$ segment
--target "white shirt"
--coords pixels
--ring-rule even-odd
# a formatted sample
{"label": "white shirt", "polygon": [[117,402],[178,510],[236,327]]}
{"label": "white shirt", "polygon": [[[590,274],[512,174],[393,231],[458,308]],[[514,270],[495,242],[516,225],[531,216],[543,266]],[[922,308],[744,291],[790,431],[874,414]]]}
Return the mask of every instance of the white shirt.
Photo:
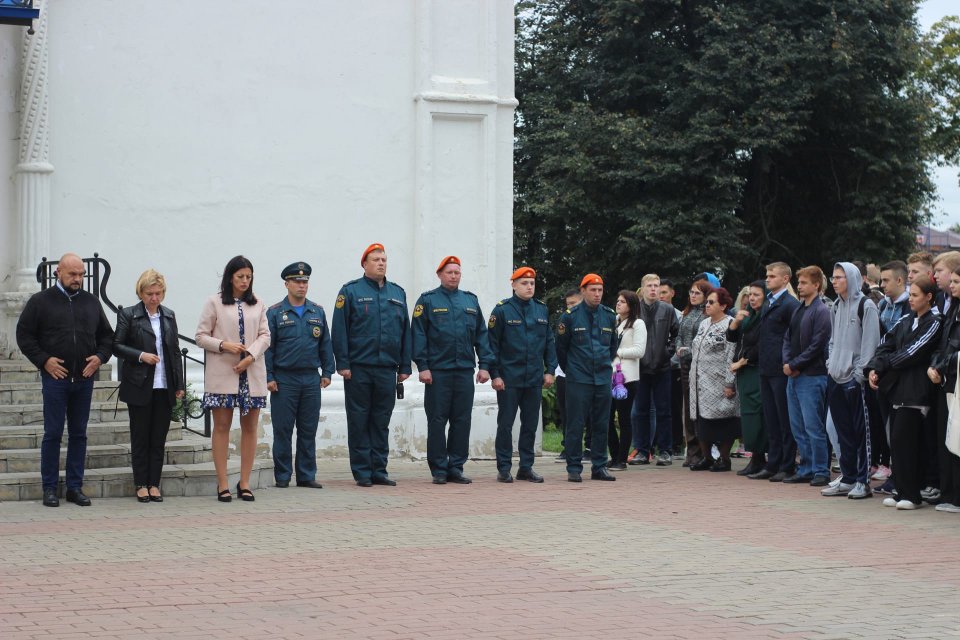
{"label": "white shirt", "polygon": [[156,338],[156,351],[161,361],[156,365],[153,386],[154,389],[167,389],[167,384],[165,378],[165,366],[163,356],[161,325],[161,317],[158,309],[157,315],[148,315],[152,328]]}

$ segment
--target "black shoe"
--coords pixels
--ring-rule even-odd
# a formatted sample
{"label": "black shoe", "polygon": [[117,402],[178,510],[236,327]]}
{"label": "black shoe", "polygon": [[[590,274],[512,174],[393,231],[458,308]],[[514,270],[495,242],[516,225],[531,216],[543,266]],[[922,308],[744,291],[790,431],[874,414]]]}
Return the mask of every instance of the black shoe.
{"label": "black shoe", "polygon": [[365,488],[373,486],[373,481],[369,478],[363,478],[356,481],[356,485],[361,487],[365,487]]}
{"label": "black shoe", "polygon": [[[149,492],[146,485],[138,485],[136,488],[137,493],[136,497],[139,503],[148,503],[150,500]],[[143,490],[147,490],[146,494],[141,496],[138,491]]]}
{"label": "black shoe", "polygon": [[288,481],[290,480],[276,480],[275,482],[275,486],[279,488],[285,488],[289,487],[290,482]]}
{"label": "black shoe", "polygon": [[819,487],[827,486],[830,481],[830,477],[823,475],[815,475],[810,482],[810,486]]}
{"label": "black shoe", "polygon": [[253,493],[249,488],[241,489],[238,481],[237,488],[237,495],[241,500],[250,502],[255,501],[255,497]]}
{"label": "black shoe", "polygon": [[602,469],[595,470],[591,472],[591,480],[611,481],[615,481],[616,477],[609,472],[606,468],[600,468]]}
{"label": "black shoe", "polygon": [[710,472],[727,472],[731,471],[732,467],[730,459],[724,461],[721,459],[717,459],[714,463],[709,469]]}
{"label": "black shoe", "polygon": [[91,506],[91,499],[84,495],[81,489],[74,490],[68,489],[65,496],[66,500],[80,506]]}
{"label": "black shoe", "polygon": [[531,469],[522,469],[517,472],[516,478],[518,481],[523,480],[535,483],[544,483],[544,478]]}
{"label": "black shoe", "polygon": [[433,484],[442,485],[447,484],[447,478],[444,476],[433,476],[432,481]]}
{"label": "black shoe", "polygon": [[300,481],[299,479],[296,483],[296,486],[301,487],[313,488],[318,489],[322,489],[322,484],[314,480]]}
{"label": "black shoe", "polygon": [[755,473],[749,474],[747,477],[754,480],[768,480],[774,476],[775,474],[766,469],[762,469]]}
{"label": "black shoe", "polygon": [[57,493],[57,489],[44,489],[43,494],[42,505],[49,507],[59,507],[60,503]]}
{"label": "black shoe", "polygon": [[[158,503],[163,502],[163,497],[160,493],[158,487],[154,486],[150,486],[148,489],[148,498],[150,502],[156,502]],[[157,489],[157,494],[155,495],[149,493],[149,489]]]}
{"label": "black shoe", "polygon": [[627,469],[627,463],[614,463],[610,462],[612,463],[608,463],[607,468],[612,471],[621,471]]}
{"label": "black shoe", "polygon": [[741,470],[736,472],[736,476],[748,476],[755,473],[759,471],[763,468],[762,465],[755,464],[755,459],[752,458],[750,463],[749,463]]}
{"label": "black shoe", "polygon": [[499,471],[497,477],[497,481],[503,483],[513,483],[513,478],[509,471]]}
{"label": "black shoe", "polygon": [[373,485],[392,486],[396,486],[397,482],[391,479],[384,477],[377,476],[372,478]]}
{"label": "black shoe", "polygon": [[567,477],[568,482],[578,483],[582,483],[582,478],[580,473],[574,472],[568,472],[568,479]]}
{"label": "black shoe", "polygon": [[796,473],[782,480],[783,484],[809,484],[813,479],[813,475],[803,475]]}
{"label": "black shoe", "polygon": [[629,465],[649,465],[650,461],[648,456],[639,456],[628,462]]}
{"label": "black shoe", "polygon": [[232,494],[228,488],[220,490],[218,486],[217,500],[221,502],[232,502]]}
{"label": "black shoe", "polygon": [[448,474],[447,478],[448,482],[460,484],[472,484],[472,479],[462,474]]}
{"label": "black shoe", "polygon": [[768,482],[783,482],[788,476],[786,472],[780,471],[768,478]]}
{"label": "black shoe", "polygon": [[691,464],[689,468],[692,471],[703,471],[711,469],[715,462],[713,459],[708,457],[709,458],[702,458],[697,462],[695,464]]}

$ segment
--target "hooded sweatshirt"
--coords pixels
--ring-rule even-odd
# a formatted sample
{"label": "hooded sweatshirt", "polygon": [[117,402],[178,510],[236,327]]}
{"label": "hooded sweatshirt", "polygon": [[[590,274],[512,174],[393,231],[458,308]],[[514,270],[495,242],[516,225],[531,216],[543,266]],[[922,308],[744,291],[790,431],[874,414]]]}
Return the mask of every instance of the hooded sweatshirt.
{"label": "hooded sweatshirt", "polygon": [[[846,276],[847,287],[846,300],[839,295],[832,308],[833,321],[829,355],[827,366],[829,374],[834,381],[842,384],[854,379],[860,384],[864,383],[863,370],[872,359],[880,339],[879,313],[875,303],[862,292],[862,277],[858,268],[849,262],[839,262],[833,267],[842,269]],[[862,303],[863,308],[861,321],[859,308]]]}

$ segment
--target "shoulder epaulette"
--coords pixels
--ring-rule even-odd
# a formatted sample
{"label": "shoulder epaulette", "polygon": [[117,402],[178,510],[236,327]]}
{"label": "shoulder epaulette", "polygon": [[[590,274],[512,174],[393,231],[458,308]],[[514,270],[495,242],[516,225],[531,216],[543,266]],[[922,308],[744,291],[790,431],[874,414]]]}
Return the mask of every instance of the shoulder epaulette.
{"label": "shoulder epaulette", "polygon": [[602,309],[614,314],[616,313],[613,309],[605,305],[601,304],[600,306]]}
{"label": "shoulder epaulette", "polygon": [[361,280],[361,278],[357,278],[359,279],[356,279],[349,281],[343,285],[345,287],[349,285],[355,284]]}
{"label": "shoulder epaulette", "polygon": [[399,289],[405,293],[405,289],[403,287],[396,283],[391,281],[388,281],[389,283]]}
{"label": "shoulder epaulette", "polygon": [[272,310],[273,309],[277,309],[281,307],[283,303],[282,301],[281,301],[269,307],[268,309]]}
{"label": "shoulder epaulette", "polygon": [[510,299],[511,298],[506,298],[501,300],[496,304],[499,306],[506,304]]}
{"label": "shoulder epaulette", "polygon": [[545,306],[547,305],[543,302],[534,298],[530,299],[535,303],[541,306]]}
{"label": "shoulder epaulette", "polygon": [[464,290],[461,289],[460,291],[465,294],[466,294],[475,298],[477,298],[476,294],[470,291]]}

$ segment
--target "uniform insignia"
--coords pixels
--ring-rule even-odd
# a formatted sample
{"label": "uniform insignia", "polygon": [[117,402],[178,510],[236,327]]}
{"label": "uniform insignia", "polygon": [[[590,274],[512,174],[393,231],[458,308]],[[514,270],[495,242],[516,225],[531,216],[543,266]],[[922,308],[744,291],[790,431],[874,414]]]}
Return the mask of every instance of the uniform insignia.
{"label": "uniform insignia", "polygon": [[343,308],[345,303],[345,295],[341,294],[337,297],[336,301],[335,306],[338,310],[339,309]]}
{"label": "uniform insignia", "polygon": [[496,318],[494,314],[491,314],[488,321],[488,328],[492,330],[495,326],[496,322]]}
{"label": "uniform insignia", "polygon": [[288,316],[287,313],[284,313],[282,317],[283,322],[288,320]]}
{"label": "uniform insignia", "polygon": [[566,330],[566,328],[565,324],[561,323],[559,323],[557,329],[557,333],[560,335],[564,335]]}
{"label": "uniform insignia", "polygon": [[322,331],[320,326],[314,326],[312,332],[314,338],[319,338],[321,335]]}
{"label": "uniform insignia", "polygon": [[422,314],[424,309],[422,304],[418,304],[415,308],[413,314],[413,318],[420,317]]}

